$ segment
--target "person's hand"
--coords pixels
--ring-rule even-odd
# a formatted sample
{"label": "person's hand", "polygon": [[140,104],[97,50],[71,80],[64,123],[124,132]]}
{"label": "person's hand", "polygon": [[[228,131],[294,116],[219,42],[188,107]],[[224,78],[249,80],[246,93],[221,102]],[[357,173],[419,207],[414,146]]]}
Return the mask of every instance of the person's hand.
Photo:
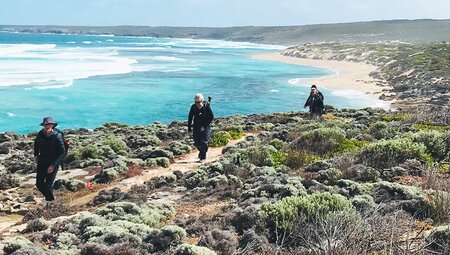
{"label": "person's hand", "polygon": [[54,169],[53,165],[50,165],[47,170],[48,175],[49,174],[53,173]]}
{"label": "person's hand", "polygon": [[204,126],[203,128],[202,126],[200,129],[200,132],[204,132],[205,130]]}

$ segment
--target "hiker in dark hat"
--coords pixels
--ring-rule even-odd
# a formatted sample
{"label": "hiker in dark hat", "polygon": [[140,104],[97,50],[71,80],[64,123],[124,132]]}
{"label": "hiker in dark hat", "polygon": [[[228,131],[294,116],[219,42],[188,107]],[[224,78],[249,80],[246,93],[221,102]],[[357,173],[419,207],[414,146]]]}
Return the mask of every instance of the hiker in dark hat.
{"label": "hiker in dark hat", "polygon": [[189,112],[188,121],[188,130],[189,134],[193,130],[194,145],[199,151],[199,155],[198,155],[200,163],[205,161],[211,132],[210,125],[214,118],[213,112],[210,107],[210,103],[204,100],[203,94],[197,94],[194,98],[194,103],[191,107]]}
{"label": "hiker in dark hat", "polygon": [[316,85],[312,85],[311,87],[311,91],[309,96],[305,103],[304,108],[309,107],[310,114],[311,118],[315,119],[317,118],[321,119],[324,108],[324,97],[322,93],[318,90],[317,89]]}
{"label": "hiker in dark hat", "polygon": [[36,188],[44,195],[46,202],[51,202],[55,200],[53,193],[53,185],[57,172],[59,166],[64,157],[65,151],[63,135],[54,128],[59,124],[54,121],[52,117],[45,117],[40,125],[44,127],[39,132],[34,142],[34,153],[37,163]]}

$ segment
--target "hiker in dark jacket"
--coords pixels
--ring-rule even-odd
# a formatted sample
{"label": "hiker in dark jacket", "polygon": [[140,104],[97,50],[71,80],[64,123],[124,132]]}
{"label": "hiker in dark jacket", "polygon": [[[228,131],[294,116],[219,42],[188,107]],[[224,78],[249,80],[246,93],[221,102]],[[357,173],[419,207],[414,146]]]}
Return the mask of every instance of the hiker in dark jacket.
{"label": "hiker in dark jacket", "polygon": [[55,200],[53,193],[53,185],[57,172],[58,168],[64,157],[65,149],[62,134],[55,129],[57,124],[52,117],[45,117],[40,125],[44,127],[39,132],[34,142],[34,153],[37,163],[36,188],[44,195],[46,201],[50,202]]}
{"label": "hiker in dark jacket", "polygon": [[189,112],[188,121],[188,131],[189,133],[193,131],[194,144],[199,151],[199,162],[203,162],[206,158],[206,154],[208,150],[208,144],[210,137],[211,132],[210,125],[214,118],[213,113],[208,102],[205,102],[202,94],[197,94],[194,98],[195,103],[191,107]]}
{"label": "hiker in dark jacket", "polygon": [[317,118],[321,119],[324,108],[324,97],[322,93],[318,90],[317,89],[316,85],[312,85],[310,94],[304,106],[305,108],[309,106],[310,115],[313,119]]}

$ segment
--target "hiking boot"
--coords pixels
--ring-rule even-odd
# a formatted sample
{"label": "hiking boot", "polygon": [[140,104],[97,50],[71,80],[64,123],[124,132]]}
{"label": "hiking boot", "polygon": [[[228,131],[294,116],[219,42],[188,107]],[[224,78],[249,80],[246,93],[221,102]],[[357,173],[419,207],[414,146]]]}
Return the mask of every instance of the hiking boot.
{"label": "hiking boot", "polygon": [[198,163],[204,163],[205,161],[205,159],[201,159],[196,162]]}

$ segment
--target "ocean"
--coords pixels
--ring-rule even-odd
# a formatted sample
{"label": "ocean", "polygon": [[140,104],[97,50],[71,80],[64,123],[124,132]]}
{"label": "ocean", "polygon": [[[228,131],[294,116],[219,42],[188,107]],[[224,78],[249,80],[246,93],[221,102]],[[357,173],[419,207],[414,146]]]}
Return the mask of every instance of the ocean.
{"label": "ocean", "polygon": [[[161,38],[73,35],[12,33],[0,32],[0,132],[17,132],[23,134],[39,130],[39,124],[44,116],[53,116],[61,129],[94,128],[108,122],[118,122],[133,125],[144,125],[155,122],[169,123],[174,120],[186,120],[189,108],[196,92],[212,98],[212,108],[215,116],[293,111],[304,111],[303,106],[309,92],[308,79],[333,74],[333,70],[252,59],[251,52],[276,52],[285,47],[225,41]],[[357,108],[374,106],[376,100],[362,94],[357,97],[349,93],[321,89],[327,103],[339,108]]]}

